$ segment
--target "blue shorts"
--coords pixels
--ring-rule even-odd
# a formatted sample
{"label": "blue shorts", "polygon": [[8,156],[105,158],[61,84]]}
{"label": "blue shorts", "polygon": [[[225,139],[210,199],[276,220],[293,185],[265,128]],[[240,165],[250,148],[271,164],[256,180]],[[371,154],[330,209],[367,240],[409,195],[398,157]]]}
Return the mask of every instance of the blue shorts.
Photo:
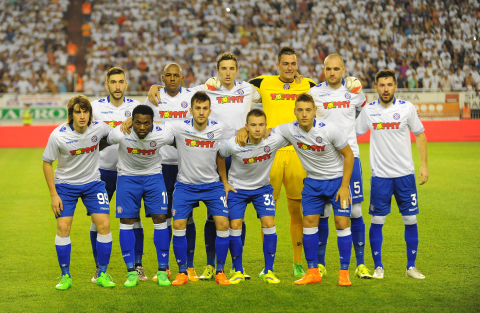
{"label": "blue shorts", "polygon": [[230,213],[229,220],[243,219],[245,215],[246,208],[249,203],[253,203],[255,209],[257,213],[257,217],[260,218],[266,216],[275,216],[275,204],[273,196],[273,188],[270,184],[255,190],[247,190],[237,189],[237,193],[229,192],[228,199],[228,206]]}
{"label": "blue shorts", "polygon": [[101,179],[105,184],[105,188],[110,202],[113,197],[113,195],[116,189],[117,179],[117,171],[115,171],[100,169]]}
{"label": "blue shorts", "polygon": [[222,183],[220,181],[212,183],[199,185],[190,184],[186,184],[179,182],[176,183],[173,198],[173,204],[172,215],[174,220],[187,219],[195,206],[199,201],[203,201],[207,207],[207,214],[214,216],[223,216],[228,217],[229,213],[226,198],[225,200],[226,194]]}
{"label": "blue shorts", "polygon": [[355,158],[354,161],[354,165],[350,182],[350,188],[352,195],[352,203],[356,203],[363,202],[364,200],[363,188],[362,169],[361,163],[359,158]]}
{"label": "blue shorts", "polygon": [[392,195],[394,195],[401,214],[404,215],[415,215],[419,213],[417,191],[415,177],[412,173],[411,175],[395,178],[387,178],[371,177],[371,197],[370,201],[369,214],[376,216],[387,216],[391,211],[391,203]]}
{"label": "blue shorts", "polygon": [[342,177],[329,180],[318,180],[306,177],[304,180],[304,187],[302,193],[302,208],[304,216],[309,215],[324,214],[325,204],[328,202],[332,203],[333,211],[336,216],[345,216],[350,217],[351,211],[351,203],[348,209],[342,209],[340,203],[340,198],[335,203],[335,199],[342,182]]}
{"label": "blue shorts", "polygon": [[60,213],[60,217],[74,216],[75,209],[79,198],[82,198],[83,203],[87,209],[87,215],[89,216],[93,214],[109,214],[110,209],[109,204],[108,196],[105,189],[105,183],[102,181],[95,181],[84,185],[56,184],[56,190],[63,203],[63,209]]}
{"label": "blue shorts", "polygon": [[156,214],[167,214],[167,194],[162,173],[153,175],[139,176],[119,176],[117,183],[116,206],[117,204],[116,217],[119,218],[138,218],[141,205],[141,200],[143,197],[145,209],[145,216],[149,217]]}

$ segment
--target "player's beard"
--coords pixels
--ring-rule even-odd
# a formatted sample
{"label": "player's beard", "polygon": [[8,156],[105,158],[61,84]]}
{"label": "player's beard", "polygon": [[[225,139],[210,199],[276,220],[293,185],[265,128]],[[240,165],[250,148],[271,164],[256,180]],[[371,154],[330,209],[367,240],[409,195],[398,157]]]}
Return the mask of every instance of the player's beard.
{"label": "player's beard", "polygon": [[110,91],[110,96],[116,100],[118,100],[122,99],[124,95],[124,91],[122,92],[121,93],[120,97],[116,98],[118,97],[115,97],[115,91],[111,92],[113,91]]}
{"label": "player's beard", "polygon": [[380,97],[381,101],[386,104],[389,103],[393,100],[394,96],[394,94],[393,94],[385,101],[383,98],[383,96]]}

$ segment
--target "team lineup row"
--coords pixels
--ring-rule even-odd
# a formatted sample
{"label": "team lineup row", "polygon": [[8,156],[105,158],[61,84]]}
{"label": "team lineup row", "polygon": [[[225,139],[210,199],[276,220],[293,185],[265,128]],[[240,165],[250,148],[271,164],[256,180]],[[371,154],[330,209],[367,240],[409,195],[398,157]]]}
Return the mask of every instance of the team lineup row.
{"label": "team lineup row", "polygon": [[[395,98],[396,80],[393,71],[380,71],[376,78],[379,99],[369,104],[354,78],[342,79],[345,69],[342,57],[334,53],[325,59],[326,83],[318,84],[297,74],[298,64],[294,49],[285,46],[278,55],[279,76],[260,76],[247,83],[234,80],[239,68],[235,56],[229,53],[222,54],[217,61],[218,78],[212,78],[203,86],[187,89],[180,87],[183,79],[181,66],[174,63],[166,66],[161,77],[166,86],[152,86],[144,105],[123,96],[127,85],[125,72],[118,67],[108,70],[105,84],[110,96],[90,103],[85,96],[72,97],[68,105],[68,121],[53,131],[43,155],[45,176],[52,198],[52,208],[57,218],[56,249],[63,277],[56,289],[65,290],[73,286],[69,270],[71,246],[69,234],[77,201],[80,196],[93,220],[90,232],[96,272],[92,282],[105,287],[116,286],[107,271],[112,243],[109,220],[109,201],[117,190],[116,214],[120,221],[120,246],[128,271],[126,287],[137,286],[139,280],[148,280],[142,267],[143,229],[139,213],[143,197],[146,217],[151,217],[154,224],[154,243],[157,250],[158,271],[154,279],[161,286],[185,284],[189,281],[214,279],[221,285],[237,284],[249,278],[241,265],[246,229],[243,220],[247,204],[252,203],[262,224],[265,267],[259,276],[269,283],[279,283],[273,268],[277,239],[274,217],[282,183],[285,187],[294,254],[293,275],[299,278],[294,284],[317,283],[326,274],[325,255],[330,211],[334,211],[340,257],[339,286],[351,286],[348,271],[353,243],[357,264],[355,275],[361,278],[383,278],[384,272],[381,257],[382,227],[390,210],[391,196],[395,195],[405,226],[405,239],[407,243],[407,277],[425,278],[415,267],[418,238],[416,219],[418,212],[417,195],[409,132],[415,133],[422,161],[419,175],[420,185],[428,180],[426,141],[423,127],[412,104]],[[365,225],[362,215],[363,188],[358,146],[355,138],[371,129],[370,157],[372,172],[370,241],[375,269],[372,276],[364,263]],[[196,234],[192,211],[201,200],[206,204],[209,216],[205,225],[205,242],[208,264],[199,278],[193,264]],[[180,272],[170,283],[169,252],[171,240]],[[224,265],[229,250],[232,257],[231,278],[225,276]],[[301,264],[302,246],[308,266],[306,273]],[[252,102],[261,102],[264,110],[252,109]],[[58,165],[54,176],[51,164],[57,159]]]}

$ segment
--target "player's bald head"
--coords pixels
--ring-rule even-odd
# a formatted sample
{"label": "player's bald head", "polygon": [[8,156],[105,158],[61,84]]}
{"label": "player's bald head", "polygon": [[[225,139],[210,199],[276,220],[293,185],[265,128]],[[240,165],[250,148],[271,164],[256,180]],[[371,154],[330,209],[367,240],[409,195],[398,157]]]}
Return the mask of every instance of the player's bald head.
{"label": "player's bald head", "polygon": [[180,73],[183,75],[182,71],[182,67],[179,64],[175,63],[169,63],[171,64],[167,64],[164,68],[164,73],[166,73],[170,67],[177,67]]}
{"label": "player's bald head", "polygon": [[345,63],[343,57],[338,54],[329,54],[324,60],[324,65],[326,66],[328,61],[333,60],[339,60],[342,67],[345,67]]}

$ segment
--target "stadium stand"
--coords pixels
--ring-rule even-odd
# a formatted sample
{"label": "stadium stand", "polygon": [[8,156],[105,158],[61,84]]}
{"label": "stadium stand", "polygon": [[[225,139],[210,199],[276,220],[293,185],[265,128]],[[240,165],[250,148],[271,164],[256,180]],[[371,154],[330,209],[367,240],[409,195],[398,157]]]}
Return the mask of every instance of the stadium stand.
{"label": "stadium stand", "polygon": [[[399,87],[409,89],[478,90],[480,83],[480,46],[478,39],[480,24],[480,6],[477,0],[455,1],[450,0],[420,1],[348,1],[240,0],[233,2],[214,0],[171,1],[161,2],[150,0],[90,1],[77,12],[84,23],[78,26],[86,53],[74,62],[86,62],[86,69],[78,69],[80,82],[71,86],[67,84],[75,71],[67,50],[66,19],[62,16],[67,10],[68,0],[44,1],[8,1],[0,14],[0,91],[25,93],[66,91],[74,85],[82,87],[86,93],[97,94],[103,90],[101,82],[105,71],[112,66],[121,66],[129,71],[130,92],[145,92],[152,84],[159,81],[163,66],[170,62],[180,63],[185,70],[186,86],[198,85],[215,74],[215,58],[220,52],[231,51],[240,59],[240,81],[264,74],[276,74],[276,53],[281,46],[290,45],[300,53],[300,73],[317,81],[322,81],[322,61],[329,53],[338,52],[346,59],[347,75],[358,76],[365,88],[371,88],[375,72],[386,68],[398,71]],[[36,36],[27,36],[35,31]]]}

